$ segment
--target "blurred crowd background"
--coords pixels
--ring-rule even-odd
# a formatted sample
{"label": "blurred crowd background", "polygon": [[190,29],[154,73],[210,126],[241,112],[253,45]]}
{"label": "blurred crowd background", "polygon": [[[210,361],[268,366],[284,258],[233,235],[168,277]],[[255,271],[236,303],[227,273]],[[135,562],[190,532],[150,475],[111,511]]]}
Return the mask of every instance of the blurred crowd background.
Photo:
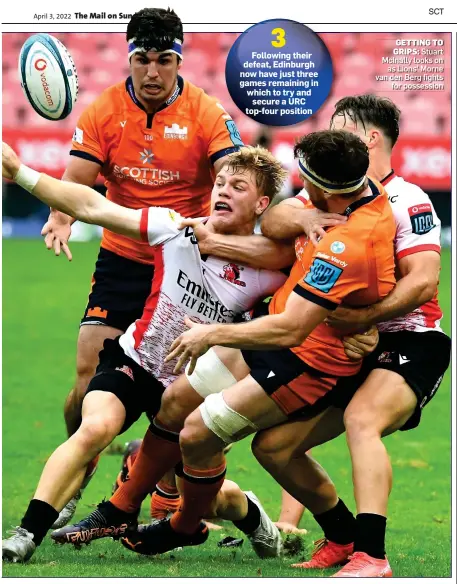
{"label": "blurred crowd background", "polygon": [[[342,96],[370,92],[391,97],[402,111],[401,134],[394,152],[393,164],[397,174],[420,186],[429,193],[444,226],[444,245],[450,241],[451,180],[451,37],[449,33],[417,34],[379,33],[323,33],[319,34],[331,53],[334,71],[334,81],[331,94],[321,109],[308,120],[296,126],[276,129],[260,125],[243,114],[231,100],[225,81],[226,56],[239,33],[187,33],[184,38],[182,76],[218,98],[234,119],[245,143],[261,143],[269,147],[291,172],[286,194],[291,195],[300,188],[293,158],[292,147],[296,136],[327,127],[335,103]],[[6,33],[2,35],[3,55],[3,136],[19,153],[25,163],[59,178],[66,165],[72,135],[81,111],[107,87],[120,81],[129,75],[125,35],[121,33],[52,33],[69,48],[77,68],[80,90],[74,110],[67,119],[55,123],[41,118],[28,103],[21,89],[18,74],[18,57],[22,45],[30,33]],[[375,76],[386,75],[388,65],[382,62],[382,56],[392,57],[396,40],[402,38],[443,39],[445,89],[441,91],[391,91],[392,82],[377,81]],[[47,217],[48,209],[12,185],[3,186],[3,237],[28,237],[39,236],[42,220]],[[80,236],[87,237],[93,232],[87,229]]]}

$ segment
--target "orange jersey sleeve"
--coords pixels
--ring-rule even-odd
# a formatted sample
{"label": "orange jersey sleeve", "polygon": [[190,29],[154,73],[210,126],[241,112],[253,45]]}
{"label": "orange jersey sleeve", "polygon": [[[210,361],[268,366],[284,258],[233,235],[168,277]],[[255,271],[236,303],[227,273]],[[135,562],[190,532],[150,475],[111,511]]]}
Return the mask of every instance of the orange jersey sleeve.
{"label": "orange jersey sleeve", "polygon": [[208,156],[213,164],[219,158],[236,150],[244,144],[235,123],[220,103],[215,98],[209,97],[205,106],[206,110],[202,118],[202,127],[208,146]]}
{"label": "orange jersey sleeve", "polygon": [[99,133],[99,125],[97,122],[97,113],[99,100],[96,100],[84,110],[79,119],[73,135],[72,144],[72,152],[85,153],[88,155],[88,159],[99,162],[103,166],[106,156]]}

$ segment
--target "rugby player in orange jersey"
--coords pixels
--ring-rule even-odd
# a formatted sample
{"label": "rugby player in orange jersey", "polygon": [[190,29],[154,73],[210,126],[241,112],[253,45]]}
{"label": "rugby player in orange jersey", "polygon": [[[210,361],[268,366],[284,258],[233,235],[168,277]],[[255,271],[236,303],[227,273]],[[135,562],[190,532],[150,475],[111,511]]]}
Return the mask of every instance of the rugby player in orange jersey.
{"label": "rugby player in orange jersey", "polygon": [[[392,486],[392,467],[382,437],[397,430],[411,430],[420,424],[422,410],[436,394],[450,359],[450,339],[440,328],[442,313],[438,303],[437,290],[440,268],[440,221],[427,194],[417,186],[396,175],[392,168],[392,150],[399,136],[400,111],[392,101],[385,97],[367,94],[342,98],[336,103],[330,127],[354,132],[367,144],[370,155],[369,175],[379,180],[387,192],[396,223],[395,249],[397,285],[381,302],[367,307],[353,309],[345,307],[337,309],[329,319],[334,326],[352,327],[379,325],[379,345],[365,361],[358,375],[340,380],[332,394],[333,400],[326,412],[304,424],[291,423],[257,434],[253,449],[257,458],[275,479],[309,507],[324,533],[309,560],[293,566],[299,569],[323,569],[345,564],[337,577],[368,577],[392,575],[386,556],[386,533],[389,497]],[[305,453],[308,448],[326,443],[345,431],[352,461],[356,517],[339,501],[335,486],[322,468]],[[307,215],[305,203],[297,196],[272,210],[261,224],[268,237],[288,238],[302,233],[300,225]],[[299,505],[295,504],[294,513],[299,514]],[[290,214],[291,204],[294,208],[293,220]]]}
{"label": "rugby player in orange jersey", "polygon": [[[341,332],[323,323],[327,316],[342,302],[354,306],[372,304],[388,294],[394,285],[393,243],[395,224],[386,194],[380,185],[366,178],[369,150],[359,138],[345,131],[326,131],[311,134],[300,140],[296,147],[305,186],[314,205],[326,211],[346,214],[349,221],[329,229],[326,236],[313,247],[305,236],[297,238],[295,246],[297,258],[287,282],[276,292],[269,306],[269,315],[236,325],[200,325],[187,318],[185,323],[191,328],[172,343],[168,359],[178,359],[175,372],[190,358],[186,374],[188,382],[201,395],[206,395],[204,403],[186,418],[178,446],[172,427],[168,429],[166,405],[172,406],[177,401],[167,399],[174,385],[166,389],[157,421],[161,433],[150,430],[149,445],[157,454],[153,473],[159,476],[182,456],[183,466],[181,480],[182,508],[171,518],[130,533],[121,540],[125,547],[146,555],[158,554],[182,545],[199,545],[209,536],[203,520],[223,483],[226,467],[223,451],[225,446],[262,429],[279,424],[291,417],[313,414],[326,407],[326,401],[339,377],[350,376],[359,370],[361,364],[349,360],[344,351]],[[218,382],[222,365],[236,382],[221,393]]]}
{"label": "rugby player in orange jersey", "polygon": [[[123,206],[136,209],[148,206],[167,206],[186,217],[208,216],[213,180],[229,153],[238,150],[242,142],[234,122],[218,101],[178,75],[182,62],[183,27],[179,18],[172,9],[146,8],[133,15],[127,27],[126,59],[128,54],[131,76],[106,90],[81,114],[74,133],[70,159],[62,180],[93,186],[99,173],[105,178],[107,198]],[[117,337],[142,314],[142,310],[150,291],[154,269],[151,248],[146,244],[104,229],[101,247],[92,280],[92,286],[78,336],[76,363],[76,381],[66,400],[64,413],[68,436],[75,433],[81,422],[81,406],[88,384],[94,373],[104,339]],[[57,256],[62,251],[71,260],[68,240],[74,218],[52,209],[50,216],[42,231],[48,249],[53,248]],[[62,512],[54,527],[60,527],[68,522],[75,512],[80,491]],[[83,487],[87,485],[96,467],[95,460],[88,468]],[[174,508],[178,502],[175,490],[175,501],[167,498],[167,506]]]}

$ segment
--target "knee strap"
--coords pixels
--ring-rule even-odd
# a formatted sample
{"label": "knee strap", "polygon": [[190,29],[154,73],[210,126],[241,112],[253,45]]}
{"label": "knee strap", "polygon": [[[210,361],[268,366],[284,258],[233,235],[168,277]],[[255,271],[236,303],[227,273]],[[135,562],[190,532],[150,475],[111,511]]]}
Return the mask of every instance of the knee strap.
{"label": "knee strap", "polygon": [[189,363],[185,371],[187,379],[196,392],[204,399],[211,394],[218,393],[230,387],[236,383],[236,380],[230,371],[219,358],[213,349],[209,349],[205,354],[198,358],[196,366],[192,374],[188,376]]}
{"label": "knee strap", "polygon": [[259,428],[252,422],[228,406],[223,398],[222,393],[208,395],[203,403],[199,407],[200,411],[205,425],[227,445],[240,440],[252,433],[256,432]]}

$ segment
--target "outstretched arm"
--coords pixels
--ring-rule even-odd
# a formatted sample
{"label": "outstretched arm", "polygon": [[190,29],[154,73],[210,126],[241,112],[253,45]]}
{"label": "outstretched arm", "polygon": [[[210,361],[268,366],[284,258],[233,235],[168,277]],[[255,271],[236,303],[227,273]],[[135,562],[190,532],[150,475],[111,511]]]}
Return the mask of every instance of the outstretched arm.
{"label": "outstretched arm", "polygon": [[135,210],[122,207],[110,201],[89,187],[52,178],[45,174],[41,174],[21,164],[20,160],[14,151],[6,144],[2,142],[2,176],[15,182],[27,190],[34,196],[51,207],[87,223],[103,226],[114,232],[134,238],[140,239],[141,210]]}

